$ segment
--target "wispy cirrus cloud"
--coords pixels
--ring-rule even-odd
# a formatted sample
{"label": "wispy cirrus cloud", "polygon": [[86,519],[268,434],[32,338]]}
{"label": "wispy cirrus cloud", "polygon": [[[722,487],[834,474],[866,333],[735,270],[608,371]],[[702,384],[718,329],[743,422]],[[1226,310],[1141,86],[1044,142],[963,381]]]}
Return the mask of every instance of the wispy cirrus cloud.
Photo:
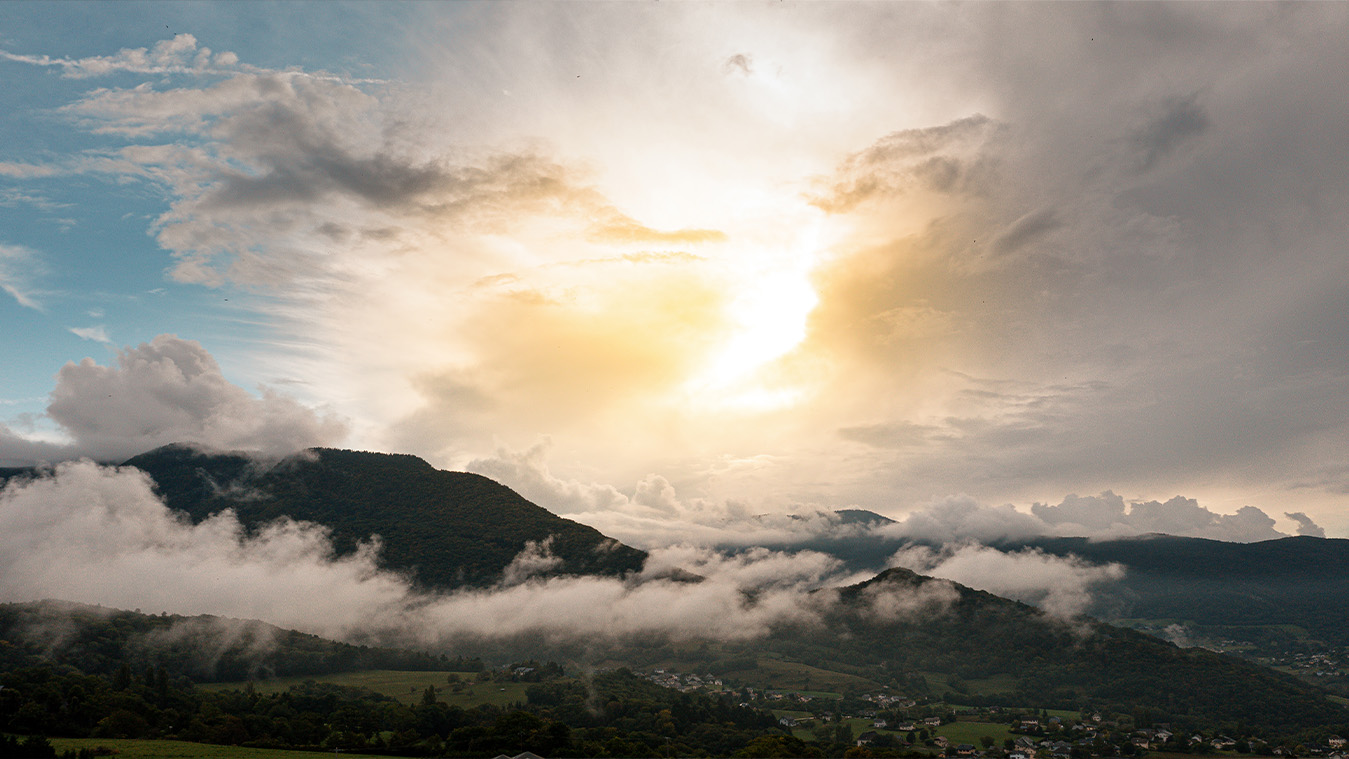
{"label": "wispy cirrus cloud", "polygon": [[0,289],[12,297],[21,306],[39,311],[44,310],[39,300],[43,293],[34,286],[35,275],[43,269],[39,254],[31,249],[21,246],[0,243]]}

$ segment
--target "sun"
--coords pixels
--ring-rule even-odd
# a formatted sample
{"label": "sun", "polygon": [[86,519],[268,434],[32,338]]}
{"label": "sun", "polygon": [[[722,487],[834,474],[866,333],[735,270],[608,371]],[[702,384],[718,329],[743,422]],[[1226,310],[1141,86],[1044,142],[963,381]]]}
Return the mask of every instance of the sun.
{"label": "sun", "polygon": [[790,240],[743,247],[734,258],[732,287],[734,294],[727,307],[728,334],[720,346],[712,352],[706,363],[683,387],[691,399],[714,406],[761,410],[785,406],[800,398],[804,388],[783,386],[764,377],[764,369],[796,348],[806,339],[809,315],[820,302],[811,275],[819,262],[822,225],[815,221],[795,231]]}

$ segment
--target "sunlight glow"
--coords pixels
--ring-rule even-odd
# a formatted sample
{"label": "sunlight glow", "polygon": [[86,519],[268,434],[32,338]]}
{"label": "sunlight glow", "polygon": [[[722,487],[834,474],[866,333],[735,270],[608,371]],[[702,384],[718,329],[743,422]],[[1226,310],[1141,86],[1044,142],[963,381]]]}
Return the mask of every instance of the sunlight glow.
{"label": "sunlight glow", "polygon": [[762,378],[762,370],[797,347],[806,338],[808,317],[820,301],[810,277],[820,255],[821,221],[813,218],[804,228],[796,232],[788,243],[766,243],[754,249],[741,251],[736,274],[738,294],[727,310],[735,330],[702,370],[683,387],[691,399],[702,404],[753,410],[765,410],[786,406],[800,399],[804,392],[802,388],[781,386]]}

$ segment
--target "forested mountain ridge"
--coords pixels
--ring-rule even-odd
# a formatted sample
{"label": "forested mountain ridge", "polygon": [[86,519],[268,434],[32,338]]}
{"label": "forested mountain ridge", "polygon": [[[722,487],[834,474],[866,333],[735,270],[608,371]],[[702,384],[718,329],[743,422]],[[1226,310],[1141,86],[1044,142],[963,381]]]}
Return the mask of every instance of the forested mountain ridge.
{"label": "forested mountain ridge", "polygon": [[[1248,642],[1268,652],[1294,641],[1349,648],[1349,539],[1296,536],[1246,543],[1158,534],[1106,539],[1045,536],[989,542],[989,546],[1010,554],[1032,550],[1059,557],[1075,557],[1093,564],[1119,564],[1126,570],[1121,578],[1094,586],[1088,614],[1107,620],[1169,620],[1212,635]],[[813,550],[832,555],[854,571],[882,571],[897,551],[916,544],[942,549],[942,544],[906,537],[899,529],[885,529],[895,522],[878,514],[859,510],[835,511],[840,526],[864,525],[881,529],[824,531],[802,540],[768,543],[765,547],[781,550]]]}
{"label": "forested mountain ridge", "polygon": [[553,573],[617,575],[640,570],[647,554],[608,538],[591,527],[559,517],[489,478],[469,473],[438,470],[417,456],[315,448],[268,466],[241,454],[206,453],[175,444],[133,457],[122,464],[146,471],[169,507],[186,513],[196,522],[224,509],[233,509],[246,527],[253,528],[282,517],[318,523],[331,529],[336,551],[346,553],[375,534],[384,541],[380,560],[385,567],[410,574],[421,585],[437,588],[492,584],[528,543],[549,540],[552,554],[562,561]]}
{"label": "forested mountain ridge", "polygon": [[1092,541],[1085,538],[1040,538],[999,546],[1005,550],[1037,549],[1058,556],[1074,555],[1095,563],[1117,562],[1126,568],[1125,577],[1116,584],[1101,588],[1092,611],[1100,617],[1165,618],[1186,621],[1205,627],[1225,627],[1224,636],[1257,642],[1275,626],[1295,625],[1326,645],[1349,646],[1349,540],[1301,536],[1251,543],[1233,543],[1204,539],[1154,535],[1131,539]]}
{"label": "forested mountain ridge", "polygon": [[1277,732],[1299,725],[1349,722],[1349,712],[1322,692],[1290,676],[1242,660],[1198,648],[1182,648],[1141,633],[1085,618],[1058,621],[1027,605],[951,583],[956,598],[938,613],[919,616],[908,614],[889,620],[860,612],[884,586],[918,589],[940,582],[903,569],[890,569],[869,581],[841,590],[845,611],[829,625],[850,634],[836,636],[838,652],[888,658],[903,668],[955,673],[962,681],[1001,676],[1015,683],[1004,703],[1033,698],[1070,708],[1075,703],[1128,704],[1153,710],[1161,721],[1184,723],[1192,720],[1248,724]]}

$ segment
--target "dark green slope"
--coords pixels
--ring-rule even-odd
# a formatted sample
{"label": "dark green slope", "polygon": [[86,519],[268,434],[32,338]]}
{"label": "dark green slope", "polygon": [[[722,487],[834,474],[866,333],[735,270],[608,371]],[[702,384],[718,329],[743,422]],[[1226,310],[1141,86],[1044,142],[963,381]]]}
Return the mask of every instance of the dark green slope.
{"label": "dark green slope", "polygon": [[1098,705],[1117,704],[1153,709],[1175,722],[1239,723],[1280,732],[1317,724],[1338,724],[1349,720],[1349,711],[1329,700],[1326,694],[1289,676],[1237,659],[1198,648],[1184,649],[1137,632],[1086,619],[1058,622],[1023,604],[954,584],[958,599],[943,613],[906,616],[898,621],[880,621],[864,613],[867,597],[881,588],[916,589],[935,581],[902,569],[890,569],[870,581],[842,590],[846,611],[834,618],[835,630],[846,630],[833,645],[841,656],[882,658],[891,667],[953,673],[966,680],[1010,674],[1018,683],[1009,700],[1032,697],[1040,703],[1051,701],[1069,708],[1087,701]]}
{"label": "dark green slope", "polygon": [[110,675],[125,664],[138,675],[148,667],[162,667],[172,676],[187,676],[196,681],[234,681],[258,677],[314,675],[374,668],[417,670],[480,668],[482,662],[455,659],[404,650],[349,645],[255,621],[211,616],[152,615],[60,601],[0,604],[0,672],[48,663],[70,666],[84,673]]}
{"label": "dark green slope", "polygon": [[615,575],[640,570],[646,554],[608,538],[594,529],[552,514],[491,479],[474,474],[438,470],[415,456],[316,448],[269,466],[240,455],[203,453],[184,446],[168,446],[135,457],[124,463],[149,473],[167,504],[199,521],[226,508],[234,509],[242,523],[251,528],[284,517],[318,523],[330,528],[336,549],[344,554],[375,534],[383,540],[382,563],[389,568],[409,573],[422,585],[440,588],[494,583],[527,542],[552,539],[552,552],[563,561],[555,573]]}
{"label": "dark green slope", "polygon": [[1096,563],[1118,562],[1127,568],[1125,579],[1100,591],[1094,613],[1112,617],[1186,619],[1202,626],[1244,628],[1225,632],[1230,637],[1259,640],[1262,626],[1295,625],[1305,629],[1315,639],[1331,645],[1349,645],[1349,540],[1308,537],[1292,537],[1247,544],[1157,535],[1138,538],[1095,542],[1082,538],[1042,538],[999,547],[1009,551],[1032,547],[1056,555],[1074,555]]}

